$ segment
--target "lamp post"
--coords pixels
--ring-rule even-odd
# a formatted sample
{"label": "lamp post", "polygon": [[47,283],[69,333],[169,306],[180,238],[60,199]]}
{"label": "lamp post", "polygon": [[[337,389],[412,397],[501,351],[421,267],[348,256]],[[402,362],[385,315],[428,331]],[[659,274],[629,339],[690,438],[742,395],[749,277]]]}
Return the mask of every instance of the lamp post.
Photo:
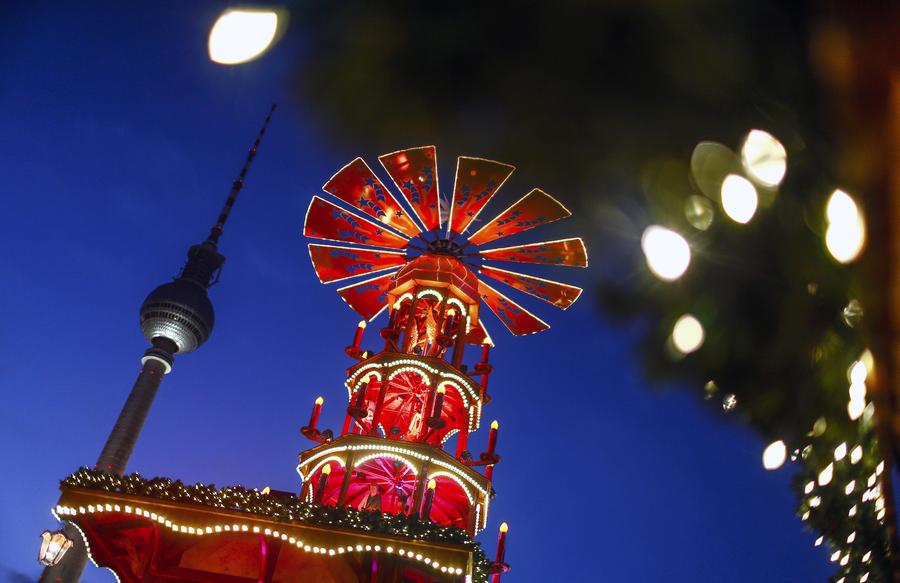
{"label": "lamp post", "polygon": [[74,546],[74,542],[70,539],[61,531],[45,531],[40,534],[42,539],[38,559],[42,565],[48,566],[53,566],[59,563],[70,548]]}

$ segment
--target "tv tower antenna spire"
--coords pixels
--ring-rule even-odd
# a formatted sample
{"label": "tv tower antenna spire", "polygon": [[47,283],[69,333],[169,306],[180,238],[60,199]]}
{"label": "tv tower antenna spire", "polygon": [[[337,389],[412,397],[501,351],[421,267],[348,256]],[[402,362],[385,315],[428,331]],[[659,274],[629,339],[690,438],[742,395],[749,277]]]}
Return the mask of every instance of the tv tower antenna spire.
{"label": "tv tower antenna spire", "polygon": [[226,201],[216,221],[216,223],[212,228],[208,240],[216,244],[222,233],[224,225],[227,221],[239,193],[243,187],[245,178],[250,166],[256,155],[258,148],[265,133],[276,108],[277,104],[273,102],[262,126],[259,131],[254,143],[248,152],[247,157],[241,170],[238,176],[232,184],[232,188]]}
{"label": "tv tower antenna spire", "polygon": [[[183,354],[194,351],[210,337],[214,322],[214,310],[206,290],[216,282],[225,257],[217,251],[217,242],[242,187],[247,173],[276,107],[273,103],[249,153],[207,240],[190,247],[187,261],[178,277],[172,281],[159,286],[148,295],[140,309],[140,321],[142,333],[152,346],[146,350],[141,359],[142,368],[96,463],[96,467],[106,472],[123,475],[163,377],[172,370],[175,354]],[[88,558],[82,537],[75,527],[68,523],[64,531],[66,536],[76,544],[57,565],[45,569],[39,581],[57,583],[78,583]]]}

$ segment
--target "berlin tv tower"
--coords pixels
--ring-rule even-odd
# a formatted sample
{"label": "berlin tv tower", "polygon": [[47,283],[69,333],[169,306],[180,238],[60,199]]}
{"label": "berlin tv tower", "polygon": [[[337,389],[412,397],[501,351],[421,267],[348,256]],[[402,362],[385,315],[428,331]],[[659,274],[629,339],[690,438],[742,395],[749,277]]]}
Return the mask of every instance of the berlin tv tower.
{"label": "berlin tv tower", "polygon": [[[207,239],[201,243],[191,246],[187,254],[187,261],[178,277],[154,289],[144,301],[140,309],[140,324],[143,335],[152,345],[141,357],[141,370],[96,463],[96,468],[120,475],[124,473],[145,421],[164,376],[172,370],[176,356],[194,351],[210,337],[214,323],[214,310],[207,291],[217,281],[225,258],[218,250],[217,244],[229,215],[244,184],[244,180],[276,107],[273,103],[244,164]],[[45,569],[40,579],[41,583],[78,583],[88,559],[82,536],[73,525],[67,524],[63,532],[75,544],[57,565]]]}

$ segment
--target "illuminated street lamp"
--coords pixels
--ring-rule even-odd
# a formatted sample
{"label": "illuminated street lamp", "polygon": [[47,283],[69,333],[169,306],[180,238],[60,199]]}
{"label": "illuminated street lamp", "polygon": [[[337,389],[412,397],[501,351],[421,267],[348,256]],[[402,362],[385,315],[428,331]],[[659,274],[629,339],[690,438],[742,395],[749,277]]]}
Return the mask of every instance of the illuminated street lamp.
{"label": "illuminated street lamp", "polygon": [[54,566],[60,562],[65,554],[75,544],[61,531],[45,531],[41,533],[42,540],[38,558],[40,563],[46,566]]}

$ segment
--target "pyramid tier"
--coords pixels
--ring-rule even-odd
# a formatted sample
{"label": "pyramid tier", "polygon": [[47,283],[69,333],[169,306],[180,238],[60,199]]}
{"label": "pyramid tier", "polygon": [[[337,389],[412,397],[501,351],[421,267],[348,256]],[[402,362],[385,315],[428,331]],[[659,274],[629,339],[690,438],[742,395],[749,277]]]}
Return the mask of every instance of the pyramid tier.
{"label": "pyramid tier", "polygon": [[366,412],[357,417],[356,430],[364,433],[383,435],[391,441],[426,442],[438,446],[457,433],[469,434],[480,426],[483,392],[481,386],[441,358],[389,352],[381,352],[349,369],[347,382],[349,405],[361,404]]}
{"label": "pyramid tier", "polygon": [[[231,501],[228,508],[211,501],[203,502],[155,498],[159,493],[151,487],[142,495],[85,488],[64,486],[56,512],[60,519],[76,524],[84,539],[75,542],[88,548],[92,561],[113,571],[122,583],[170,583],[174,581],[202,581],[206,583],[298,583],[309,581],[328,583],[347,583],[353,581],[417,581],[425,583],[466,580],[473,575],[472,547],[463,543],[433,542],[409,539],[398,527],[393,535],[350,527],[349,517],[330,516],[330,522],[300,518],[305,513],[304,506],[292,493],[275,491],[265,494],[251,491],[245,509]],[[284,510],[289,507],[298,513],[292,517]],[[255,498],[271,500],[269,504],[259,504]]]}
{"label": "pyramid tier", "polygon": [[428,482],[434,480],[433,500],[428,518],[439,525],[459,527],[473,535],[486,526],[488,502],[491,488],[489,480],[435,446],[419,443],[400,443],[375,436],[347,435],[301,453],[297,470],[304,482],[301,498],[329,506],[349,507],[361,510],[379,510],[386,514],[421,514],[424,510]]}

